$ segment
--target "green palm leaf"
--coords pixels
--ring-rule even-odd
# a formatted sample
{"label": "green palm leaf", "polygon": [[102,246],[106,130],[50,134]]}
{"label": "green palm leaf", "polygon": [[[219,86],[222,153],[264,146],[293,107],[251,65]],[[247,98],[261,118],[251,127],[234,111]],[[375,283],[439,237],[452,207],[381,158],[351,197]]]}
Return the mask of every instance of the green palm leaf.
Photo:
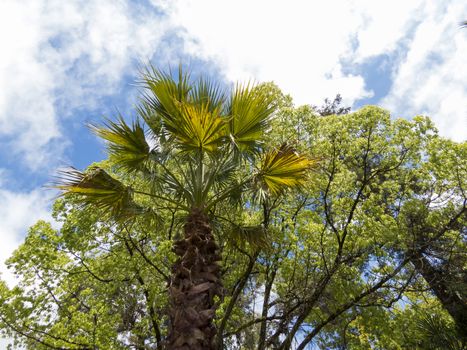
{"label": "green palm leaf", "polygon": [[207,110],[212,113],[215,112],[219,113],[223,106],[226,98],[225,93],[220,85],[208,79],[200,78],[194,85],[189,94],[190,102],[196,105],[202,106],[206,106]]}
{"label": "green palm leaf", "polygon": [[261,225],[254,226],[250,226],[232,225],[229,231],[227,231],[227,237],[235,244],[241,247],[244,247],[246,242],[252,247],[257,249],[266,250],[270,247],[270,241],[267,230]]}
{"label": "green palm leaf", "polygon": [[95,126],[91,126],[94,133],[108,142],[108,150],[112,160],[113,160],[116,165],[130,172],[141,169],[145,162],[148,158],[150,153],[150,148],[146,140],[144,130],[138,122],[134,122],[131,128],[121,116],[117,122],[107,121],[103,127]]}
{"label": "green palm leaf", "polygon": [[232,94],[227,110],[227,112],[230,117],[229,124],[229,132],[235,144],[241,152],[253,152],[257,151],[261,144],[262,138],[264,133],[268,127],[270,119],[275,110],[272,98],[262,90],[254,86],[249,84],[245,85],[237,85]]}
{"label": "green palm leaf", "polygon": [[161,118],[168,132],[174,132],[177,128],[177,121],[181,113],[180,106],[181,102],[186,103],[189,98],[189,94],[193,87],[189,83],[189,75],[179,70],[178,82],[174,80],[170,73],[169,74],[153,68],[143,75],[143,84],[147,91],[143,97],[148,106]]}
{"label": "green palm leaf", "polygon": [[146,76],[145,83],[150,92],[145,99],[147,104],[160,116],[165,132],[170,136],[170,140],[177,143],[183,151],[201,150],[211,152],[216,150],[225,138],[225,119],[220,116],[224,99],[224,94],[219,86],[206,80],[199,80],[197,84],[189,85],[189,76],[180,69],[177,82],[169,75],[159,71],[153,71],[151,76]]}
{"label": "green palm leaf", "polygon": [[117,219],[129,218],[147,211],[133,201],[133,193],[130,187],[126,186],[119,181],[110,176],[106,171],[98,167],[92,167],[85,173],[73,168],[59,172],[58,180],[54,187],[64,191],[64,194],[71,193],[79,195],[80,200],[83,205],[89,205],[95,208],[102,210]]}
{"label": "green palm leaf", "polygon": [[285,144],[284,144],[279,148],[268,151],[264,156],[258,173],[256,177],[257,182],[259,181],[263,190],[267,190],[270,194],[277,195],[284,189],[299,186],[306,180],[308,170],[313,166],[315,162],[298,153],[291,147]]}

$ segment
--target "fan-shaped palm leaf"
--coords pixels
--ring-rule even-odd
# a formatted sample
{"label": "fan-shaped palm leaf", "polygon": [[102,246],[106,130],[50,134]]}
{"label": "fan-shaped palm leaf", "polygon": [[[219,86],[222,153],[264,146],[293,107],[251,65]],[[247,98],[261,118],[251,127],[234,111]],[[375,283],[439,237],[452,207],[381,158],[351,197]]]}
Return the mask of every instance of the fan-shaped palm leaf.
{"label": "fan-shaped palm leaf", "polygon": [[262,225],[252,226],[248,226],[232,225],[231,230],[227,232],[229,239],[233,240],[234,243],[242,247],[247,243],[251,246],[255,248],[265,250],[270,246],[270,239],[268,239],[267,231]]}
{"label": "fan-shaped palm leaf", "polygon": [[149,106],[161,117],[169,132],[176,131],[177,122],[180,112],[180,102],[188,102],[190,91],[193,89],[189,82],[189,74],[183,72],[180,67],[179,72],[178,81],[175,81],[171,75],[151,67],[143,76],[143,84],[147,91],[143,98]]}
{"label": "fan-shaped palm leaf", "polygon": [[262,188],[268,190],[271,194],[276,195],[280,193],[284,188],[299,186],[305,181],[307,172],[315,162],[302,155],[300,155],[290,146],[284,144],[279,148],[268,151],[264,156],[256,180],[260,182]]}
{"label": "fan-shaped palm leaf", "polygon": [[145,162],[148,158],[150,153],[150,148],[146,140],[144,130],[137,120],[131,127],[120,117],[117,122],[107,121],[103,127],[97,126],[91,126],[94,133],[108,142],[108,151],[114,162],[117,166],[121,167],[130,172],[141,169]]}
{"label": "fan-shaped palm leaf", "polygon": [[225,137],[225,120],[219,116],[219,111],[217,110],[210,112],[207,105],[198,106],[190,104],[181,104],[179,117],[174,121],[177,125],[169,125],[172,121],[167,121],[166,125],[167,129],[171,131],[172,135],[180,146],[181,149],[185,151],[200,150],[208,152],[212,152],[218,149]]}
{"label": "fan-shaped palm leaf", "polygon": [[208,79],[201,78],[194,84],[192,89],[190,90],[189,99],[192,104],[206,107],[208,111],[212,113],[221,111],[225,101],[226,96],[224,91],[220,85]]}
{"label": "fan-shaped palm leaf", "polygon": [[112,177],[104,170],[98,167],[92,167],[85,173],[81,172],[73,168],[61,171],[55,187],[68,193],[73,193],[81,196],[81,202],[85,205],[90,205],[111,214],[115,218],[119,219],[131,217],[145,212],[145,209],[138,205],[133,201],[133,194],[131,189]]}
{"label": "fan-shaped palm leaf", "polygon": [[255,152],[261,144],[263,134],[269,125],[269,121],[275,109],[272,99],[260,89],[249,84],[246,85],[237,85],[232,94],[227,110],[228,115],[230,116],[229,125],[229,131],[232,138],[239,150],[243,152]]}
{"label": "fan-shaped palm leaf", "polygon": [[183,151],[201,150],[209,152],[216,150],[221,143],[225,135],[224,125],[226,121],[220,116],[225,98],[221,88],[217,85],[201,78],[196,84],[189,85],[189,76],[180,69],[177,82],[171,76],[156,70],[152,76],[145,79],[146,86],[151,92],[145,99],[147,104],[153,108],[161,118],[162,124],[166,132],[170,135],[170,139],[178,144]]}

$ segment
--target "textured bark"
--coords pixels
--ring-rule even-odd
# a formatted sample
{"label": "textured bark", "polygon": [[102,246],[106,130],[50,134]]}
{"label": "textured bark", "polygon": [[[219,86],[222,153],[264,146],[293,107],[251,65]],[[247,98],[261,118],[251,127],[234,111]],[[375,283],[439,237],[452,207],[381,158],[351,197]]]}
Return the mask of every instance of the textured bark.
{"label": "textured bark", "polygon": [[[467,339],[467,305],[460,294],[450,288],[450,282],[448,278],[448,274],[437,270],[423,255],[420,251],[412,251],[411,260],[417,271],[421,274],[432,290],[445,309],[451,316],[455,322],[462,336]],[[465,280],[466,275],[464,271],[463,275]]]}
{"label": "textured bark", "polygon": [[214,297],[221,294],[220,273],[217,261],[222,260],[218,254],[218,247],[214,239],[207,216],[198,210],[193,210],[189,216],[184,227],[184,238],[175,242],[174,251],[179,257],[173,268],[169,289],[170,297],[170,325],[167,346],[168,350],[206,350],[215,349],[214,339],[216,334],[216,328],[213,322],[215,312]]}

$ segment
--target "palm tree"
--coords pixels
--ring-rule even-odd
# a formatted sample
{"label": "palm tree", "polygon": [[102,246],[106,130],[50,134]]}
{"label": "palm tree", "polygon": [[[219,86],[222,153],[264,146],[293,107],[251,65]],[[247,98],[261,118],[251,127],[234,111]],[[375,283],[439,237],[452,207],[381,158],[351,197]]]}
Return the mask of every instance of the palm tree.
{"label": "palm tree", "polygon": [[[116,122],[108,121],[102,126],[94,126],[93,131],[107,142],[109,158],[118,171],[137,180],[130,186],[113,177],[100,167],[90,167],[86,173],[73,169],[63,171],[57,187],[66,193],[77,194],[82,203],[108,212],[116,222],[124,222],[168,207],[186,212],[182,237],[174,242],[174,251],[178,259],[173,266],[168,289],[170,302],[168,314],[170,321],[166,345],[167,349],[214,349],[216,330],[213,321],[216,309],[215,297],[222,293],[218,262],[220,258],[218,245],[213,234],[212,221],[218,213],[218,206],[232,198],[248,197],[260,201],[271,196],[279,196],[284,189],[300,185],[305,181],[307,172],[313,162],[286,144],[274,148],[265,146],[264,137],[275,110],[273,97],[254,84],[237,85],[228,92],[207,78],[194,79],[180,68],[176,76],[150,67],[142,73],[144,93],[137,111],[139,119],[128,125],[121,116]],[[247,176],[239,177],[241,169],[245,175],[245,167],[250,169]],[[140,120],[145,122],[147,131]],[[145,195],[149,200],[141,200]]]}

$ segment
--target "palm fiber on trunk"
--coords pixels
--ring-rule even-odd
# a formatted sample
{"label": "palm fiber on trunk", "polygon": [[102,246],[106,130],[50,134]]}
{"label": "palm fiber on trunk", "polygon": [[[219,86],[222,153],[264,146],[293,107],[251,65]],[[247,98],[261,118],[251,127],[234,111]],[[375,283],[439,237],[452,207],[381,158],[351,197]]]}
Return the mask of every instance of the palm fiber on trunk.
{"label": "palm fiber on trunk", "polygon": [[193,210],[189,216],[184,227],[184,238],[175,242],[174,250],[179,258],[173,266],[172,277],[169,288],[170,298],[170,325],[167,346],[168,350],[207,350],[214,349],[214,340],[217,331],[213,322],[215,314],[214,296],[221,294],[221,288],[218,262],[220,258],[218,251],[218,247],[214,239],[208,218],[205,214],[198,210]]}

